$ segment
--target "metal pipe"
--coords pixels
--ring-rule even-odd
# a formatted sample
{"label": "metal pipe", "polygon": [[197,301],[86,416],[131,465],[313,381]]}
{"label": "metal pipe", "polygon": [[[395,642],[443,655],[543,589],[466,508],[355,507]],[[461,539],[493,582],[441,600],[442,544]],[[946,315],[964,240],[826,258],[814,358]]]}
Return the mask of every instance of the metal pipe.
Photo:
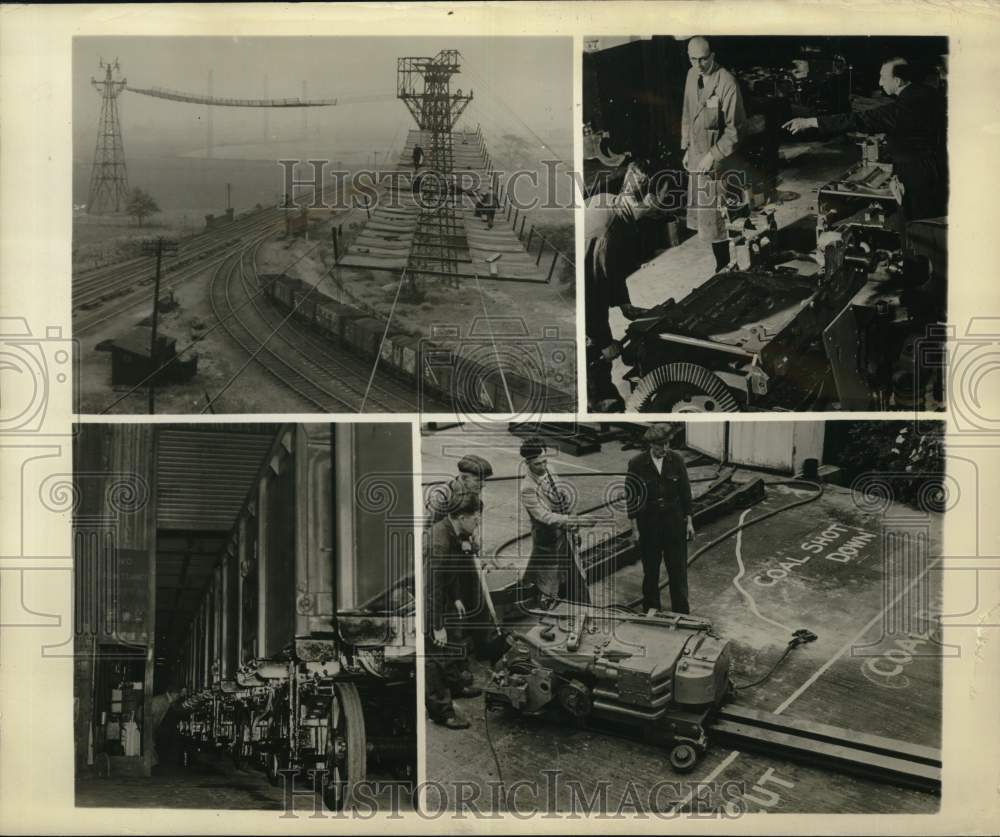
{"label": "metal pipe", "polygon": [[[594,696],[619,704],[621,701],[621,695],[613,691],[601,688],[594,688],[592,692]],[[668,691],[649,702],[652,709],[657,709],[666,705],[671,701],[672,695],[672,691]]]}
{"label": "metal pipe", "polygon": [[613,705],[603,701],[595,701],[592,705],[592,709],[626,716],[646,721],[653,721],[661,719],[667,713],[665,708],[655,712],[647,713],[625,707]]}

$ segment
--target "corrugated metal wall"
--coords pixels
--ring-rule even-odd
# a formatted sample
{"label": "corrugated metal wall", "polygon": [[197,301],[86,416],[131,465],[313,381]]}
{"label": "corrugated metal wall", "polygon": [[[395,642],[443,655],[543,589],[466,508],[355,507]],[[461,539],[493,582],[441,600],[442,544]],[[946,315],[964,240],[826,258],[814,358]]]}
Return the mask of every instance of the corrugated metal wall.
{"label": "corrugated metal wall", "polygon": [[274,432],[261,432],[264,428],[240,432],[228,427],[224,429],[163,429],[159,430],[157,459],[158,493],[157,525],[160,530],[210,531],[228,531],[234,524],[238,513],[274,437]]}

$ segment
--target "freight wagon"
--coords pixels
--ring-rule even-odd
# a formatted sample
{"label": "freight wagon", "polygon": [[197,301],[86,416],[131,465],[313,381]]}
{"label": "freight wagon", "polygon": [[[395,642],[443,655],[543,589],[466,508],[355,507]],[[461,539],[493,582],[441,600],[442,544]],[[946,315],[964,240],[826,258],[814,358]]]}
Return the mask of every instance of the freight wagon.
{"label": "freight wagon", "polygon": [[[358,308],[333,301],[302,280],[279,274],[261,274],[258,279],[272,303],[356,355],[379,364],[379,369],[407,382],[419,392],[464,411],[532,411],[549,412],[575,409],[574,384],[571,380],[549,382],[548,370],[576,354],[573,340],[533,340],[526,335],[427,339],[410,335]],[[498,362],[504,366],[504,375],[499,374]]]}

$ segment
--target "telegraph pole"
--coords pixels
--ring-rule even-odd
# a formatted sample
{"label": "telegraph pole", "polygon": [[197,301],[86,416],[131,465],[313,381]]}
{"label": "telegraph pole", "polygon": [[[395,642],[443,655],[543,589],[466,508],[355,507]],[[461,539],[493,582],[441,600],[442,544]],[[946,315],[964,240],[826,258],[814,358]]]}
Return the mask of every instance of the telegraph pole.
{"label": "telegraph pole", "polygon": [[148,394],[148,414],[155,414],[155,385],[159,370],[157,354],[158,320],[158,307],[162,258],[165,252],[168,255],[176,255],[177,249],[177,241],[165,240],[162,236],[153,241],[143,242],[143,254],[156,255],[156,266],[154,286],[152,321],[151,325],[150,364],[153,370],[149,377]]}

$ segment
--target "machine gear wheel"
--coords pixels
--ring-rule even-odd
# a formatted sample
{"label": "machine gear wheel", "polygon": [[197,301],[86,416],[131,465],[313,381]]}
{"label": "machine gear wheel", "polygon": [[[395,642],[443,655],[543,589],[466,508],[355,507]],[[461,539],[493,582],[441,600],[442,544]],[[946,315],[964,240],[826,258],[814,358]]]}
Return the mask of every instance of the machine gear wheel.
{"label": "machine gear wheel", "polygon": [[739,412],[739,406],[726,384],[716,375],[704,367],[690,363],[668,363],[653,370],[641,378],[627,401],[626,411],[637,412]]}

